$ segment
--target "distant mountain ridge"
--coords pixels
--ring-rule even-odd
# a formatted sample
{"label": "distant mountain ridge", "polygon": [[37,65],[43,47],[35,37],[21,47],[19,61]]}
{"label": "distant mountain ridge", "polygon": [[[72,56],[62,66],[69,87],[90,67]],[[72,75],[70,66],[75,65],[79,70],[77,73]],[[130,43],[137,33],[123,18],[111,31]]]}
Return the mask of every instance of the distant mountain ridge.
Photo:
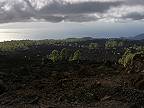
{"label": "distant mountain ridge", "polygon": [[128,37],[120,37],[120,39],[124,39],[133,40],[144,40],[144,33],[134,36]]}
{"label": "distant mountain ridge", "polygon": [[128,39],[137,40],[143,40],[144,38],[144,33],[137,35],[133,37],[129,37]]}
{"label": "distant mountain ridge", "polygon": [[140,40],[144,39],[144,33],[139,35],[138,35],[134,37],[136,40]]}
{"label": "distant mountain ridge", "polygon": [[67,38],[66,41],[85,41],[90,40],[94,40],[96,38],[88,37],[84,37],[80,38]]}

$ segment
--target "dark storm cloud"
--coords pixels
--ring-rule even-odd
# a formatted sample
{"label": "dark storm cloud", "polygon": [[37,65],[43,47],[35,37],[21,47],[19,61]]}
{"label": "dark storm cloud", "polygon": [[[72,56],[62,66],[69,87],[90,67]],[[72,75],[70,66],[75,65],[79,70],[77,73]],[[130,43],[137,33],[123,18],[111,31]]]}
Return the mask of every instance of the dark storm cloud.
{"label": "dark storm cloud", "polygon": [[[111,2],[102,2],[94,1],[84,2],[68,3],[64,3],[56,1],[55,0],[51,3],[46,5],[40,9],[38,10],[35,9],[28,0],[24,0],[24,2],[23,3],[19,2],[13,5],[11,9],[7,11],[6,12],[3,8],[5,4],[6,3],[1,4],[0,11],[0,21],[1,23],[10,22],[25,21],[32,18],[37,19],[43,19],[47,21],[54,22],[59,22],[63,20],[70,21],[82,22],[85,21],[97,20],[97,18],[93,16],[93,17],[88,15],[90,14],[97,13],[105,13],[110,9],[113,7],[117,7],[121,5],[123,3],[119,1]],[[23,4],[24,3],[25,3],[27,7],[23,10],[22,8],[25,8]]]}
{"label": "dark storm cloud", "polygon": [[56,2],[54,2],[49,5],[44,7],[38,11],[35,17],[36,18],[41,19],[39,18],[44,19],[48,21],[55,22],[59,22],[63,20],[67,21],[76,22],[81,22],[94,21],[98,20],[98,18],[94,16],[90,16],[89,14],[96,13],[106,13],[110,8],[120,6],[121,4],[121,2],[86,2],[70,4],[70,3],[65,4],[61,4],[61,3],[54,1]]}
{"label": "dark storm cloud", "polygon": [[129,13],[123,16],[123,19],[129,19],[136,20],[140,20],[144,19],[144,13],[132,12],[134,13]]}
{"label": "dark storm cloud", "polygon": [[94,16],[92,16],[88,15],[90,16],[86,15],[69,15],[65,17],[65,21],[76,22],[83,22],[96,21],[100,19]]}
{"label": "dark storm cloud", "polygon": [[[0,23],[15,22],[29,21],[33,21],[33,19],[38,20],[43,20],[51,22],[59,22],[64,21],[77,22],[96,21],[102,19],[113,19],[118,18],[123,20],[127,19],[138,20],[144,19],[144,11],[138,11],[136,7],[135,9],[135,6],[139,6],[143,7],[144,5],[144,0],[123,0],[103,1],[105,0],[97,1],[90,1],[92,0],[87,1],[77,0],[77,2],[64,2],[64,0],[51,0],[53,1],[46,4],[45,4],[40,8],[38,9],[31,3],[35,1],[25,0],[20,0],[22,1],[16,0],[18,1],[12,0],[5,0],[4,2],[0,2]],[[125,9],[123,8],[129,8],[124,15],[122,14]],[[112,9],[116,9],[114,11],[110,12],[108,12]],[[117,18],[117,14],[119,14],[118,16],[122,16]],[[40,1],[42,0],[37,0]],[[6,9],[9,8],[11,9]],[[72,1],[74,0],[70,0]]]}
{"label": "dark storm cloud", "polygon": [[40,11],[41,13],[48,14],[46,13],[51,14],[77,14],[88,13],[86,14],[95,13],[103,13],[110,9],[112,7],[116,7],[122,4],[121,3],[120,1],[114,2],[97,2],[99,1],[95,2],[94,1],[92,2],[82,2],[70,4],[71,3],[64,4],[60,3],[55,1],[56,2],[54,2],[47,6],[43,7]]}
{"label": "dark storm cloud", "polygon": [[126,4],[129,5],[144,5],[144,0],[125,0]]}

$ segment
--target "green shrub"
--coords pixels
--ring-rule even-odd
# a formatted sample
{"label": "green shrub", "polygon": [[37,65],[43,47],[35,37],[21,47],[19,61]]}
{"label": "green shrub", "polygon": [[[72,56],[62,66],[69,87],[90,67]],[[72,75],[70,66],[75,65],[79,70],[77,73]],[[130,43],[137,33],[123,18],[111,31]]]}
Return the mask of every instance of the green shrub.
{"label": "green shrub", "polygon": [[89,49],[94,49],[98,47],[98,44],[96,43],[90,43],[89,45]]}
{"label": "green shrub", "polygon": [[132,52],[128,49],[127,49],[122,57],[123,58],[120,58],[118,62],[121,64],[125,67],[126,67],[132,62],[133,58],[135,55],[136,54],[130,53]]}

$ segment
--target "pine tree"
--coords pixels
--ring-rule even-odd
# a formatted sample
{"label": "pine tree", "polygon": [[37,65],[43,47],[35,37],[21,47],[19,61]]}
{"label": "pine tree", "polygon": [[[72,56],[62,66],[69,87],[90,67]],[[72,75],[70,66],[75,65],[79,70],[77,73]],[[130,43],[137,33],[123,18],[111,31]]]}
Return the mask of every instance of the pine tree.
{"label": "pine tree", "polygon": [[59,59],[59,52],[57,50],[53,50],[49,56],[49,57],[53,62],[57,62]]}
{"label": "pine tree", "polygon": [[68,52],[66,48],[63,48],[60,53],[60,59],[63,60],[67,60],[68,58]]}
{"label": "pine tree", "polygon": [[74,54],[73,59],[74,61],[78,61],[79,62],[81,54],[81,53],[78,49]]}

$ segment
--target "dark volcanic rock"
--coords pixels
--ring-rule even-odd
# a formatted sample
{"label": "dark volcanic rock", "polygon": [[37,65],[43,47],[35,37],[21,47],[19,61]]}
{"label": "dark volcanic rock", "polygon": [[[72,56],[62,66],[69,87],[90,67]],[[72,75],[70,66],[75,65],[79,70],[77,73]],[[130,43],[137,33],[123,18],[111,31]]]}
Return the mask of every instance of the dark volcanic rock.
{"label": "dark volcanic rock", "polygon": [[0,94],[3,94],[6,90],[6,86],[2,80],[0,80]]}

